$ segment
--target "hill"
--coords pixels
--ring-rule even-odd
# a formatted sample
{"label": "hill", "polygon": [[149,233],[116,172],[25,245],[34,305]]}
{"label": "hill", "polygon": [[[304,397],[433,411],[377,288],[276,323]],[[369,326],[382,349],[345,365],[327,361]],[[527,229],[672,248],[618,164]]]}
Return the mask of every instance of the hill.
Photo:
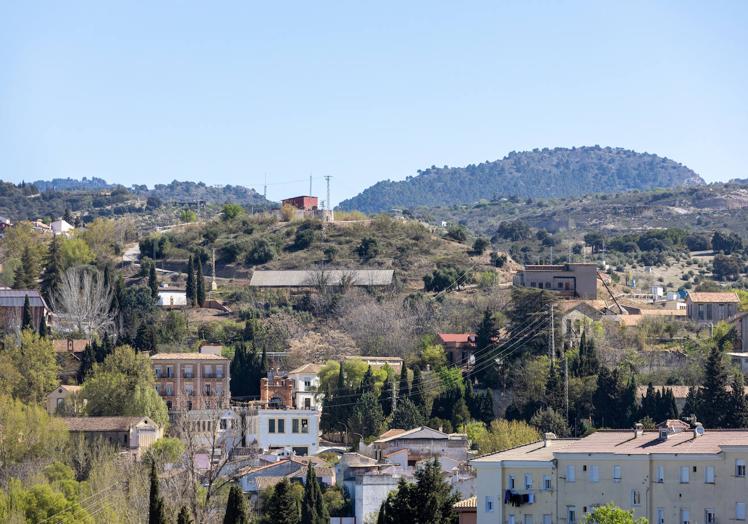
{"label": "hill", "polygon": [[656,155],[617,148],[593,146],[591,147],[546,149],[511,153],[501,160],[462,167],[432,167],[402,181],[381,181],[353,198],[341,202],[339,209],[378,212],[396,208],[413,208],[421,206],[438,206],[471,203],[504,197],[539,198],[570,197],[593,193],[614,193],[623,191],[678,187],[705,184],[700,176],[682,164]]}

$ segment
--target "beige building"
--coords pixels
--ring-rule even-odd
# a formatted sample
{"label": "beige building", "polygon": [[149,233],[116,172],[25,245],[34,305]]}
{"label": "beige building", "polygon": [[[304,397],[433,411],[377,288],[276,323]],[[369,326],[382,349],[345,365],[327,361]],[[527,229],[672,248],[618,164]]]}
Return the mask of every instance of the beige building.
{"label": "beige building", "polygon": [[721,321],[725,321],[736,314],[740,305],[740,300],[735,292],[690,292],[687,297],[687,315],[690,320],[702,323],[716,323]]}
{"label": "beige building", "polygon": [[220,355],[205,353],[163,353],[151,355],[151,359],[156,379],[156,389],[165,401],[170,412],[227,407],[230,405],[229,374],[229,359]]}
{"label": "beige building", "polygon": [[738,347],[734,348],[737,352],[748,353],[748,311],[747,311],[736,314],[730,321],[735,327],[740,342]]}
{"label": "beige building", "polygon": [[597,266],[592,263],[569,263],[561,265],[527,265],[524,269],[517,272],[513,280],[513,285],[519,287],[528,287],[553,291],[567,297],[573,297],[585,299],[597,299]]}
{"label": "beige building", "polygon": [[106,442],[139,458],[144,451],[163,436],[163,430],[154,421],[147,417],[111,416],[113,417],[70,417],[61,419],[66,425],[71,435],[81,435],[92,443],[100,440]]}
{"label": "beige building", "polygon": [[86,402],[78,396],[82,387],[78,385],[62,385],[47,395],[47,410],[50,415],[72,414],[82,412]]}
{"label": "beige building", "polygon": [[745,475],[748,458],[748,430],[719,431],[697,428],[683,431],[677,425],[657,431],[600,431],[582,439],[550,439],[475,459],[471,463],[477,472],[477,524],[497,523],[508,524],[579,524],[597,506],[612,502],[621,507],[633,510],[635,517],[645,517],[653,524],[712,524],[745,521],[748,498],[748,480]]}

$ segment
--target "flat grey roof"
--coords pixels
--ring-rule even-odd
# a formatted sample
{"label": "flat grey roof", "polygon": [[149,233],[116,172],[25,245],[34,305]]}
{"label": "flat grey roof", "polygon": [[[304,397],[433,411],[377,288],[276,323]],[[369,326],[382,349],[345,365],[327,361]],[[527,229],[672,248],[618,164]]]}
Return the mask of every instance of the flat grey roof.
{"label": "flat grey roof", "polygon": [[330,286],[336,286],[347,280],[349,285],[360,286],[386,286],[392,284],[394,270],[376,270],[372,269],[356,270],[338,270],[321,270],[255,271],[252,276],[249,287],[314,287],[322,284]]}
{"label": "flat grey roof", "polygon": [[43,307],[47,308],[47,305],[37,290],[24,290],[0,289],[0,307],[14,307],[19,308],[23,307],[26,296],[29,296],[30,307]]}

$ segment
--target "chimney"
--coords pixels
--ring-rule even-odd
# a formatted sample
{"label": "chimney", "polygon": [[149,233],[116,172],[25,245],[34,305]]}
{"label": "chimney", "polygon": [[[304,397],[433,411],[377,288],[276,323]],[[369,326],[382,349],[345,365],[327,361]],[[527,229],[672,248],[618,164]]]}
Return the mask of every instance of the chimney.
{"label": "chimney", "polygon": [[634,437],[637,438],[642,436],[644,432],[644,427],[642,423],[636,423],[634,426]]}
{"label": "chimney", "polygon": [[551,432],[547,432],[545,433],[544,434],[544,447],[548,447],[551,445],[551,441],[557,438],[556,434]]}

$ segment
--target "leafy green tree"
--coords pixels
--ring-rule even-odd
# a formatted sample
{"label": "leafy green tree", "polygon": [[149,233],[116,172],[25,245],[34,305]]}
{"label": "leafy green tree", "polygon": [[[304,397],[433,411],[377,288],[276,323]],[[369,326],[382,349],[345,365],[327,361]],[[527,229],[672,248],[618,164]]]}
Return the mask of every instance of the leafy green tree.
{"label": "leafy green tree", "polygon": [[203,270],[201,258],[197,257],[196,262],[196,297],[197,305],[201,308],[205,306],[206,299],[205,280],[203,274]]}
{"label": "leafy green tree", "polygon": [[371,436],[378,436],[381,432],[384,426],[384,415],[375,392],[373,390],[364,392],[356,401],[351,414],[348,420],[347,425],[350,431],[361,434],[365,438]]}
{"label": "leafy green tree", "polygon": [[276,255],[275,247],[267,240],[263,238],[254,239],[250,244],[248,252],[245,261],[248,265],[259,265],[264,264],[274,259]]}
{"label": "leafy green tree", "polygon": [[30,403],[43,404],[46,400],[47,394],[58,385],[58,377],[59,368],[51,340],[41,337],[36,333],[30,330],[24,330],[19,337],[7,336],[4,341],[4,352],[7,356],[7,365],[12,368],[0,374],[0,391],[11,391],[13,396],[25,402]]}
{"label": "leafy green tree", "polygon": [[21,327],[21,331],[28,330],[34,330],[34,325],[32,313],[29,296],[25,294],[24,301],[22,310]]}
{"label": "leafy green tree", "polygon": [[490,241],[483,237],[477,237],[474,242],[472,248],[473,253],[477,255],[482,255],[485,251],[490,245]]}
{"label": "leafy green tree", "polygon": [[194,263],[194,259],[192,255],[190,255],[187,267],[186,288],[186,293],[185,293],[188,304],[194,307],[196,303],[196,287],[195,280]]}
{"label": "leafy green tree", "polygon": [[729,255],[737,251],[740,251],[743,247],[742,239],[735,233],[727,233],[719,231],[715,231],[712,238],[712,246],[715,251],[720,251],[727,255]]}
{"label": "leafy green tree", "polygon": [[134,340],[133,341],[133,347],[139,351],[145,352],[156,351],[157,347],[157,337],[156,328],[152,324],[142,323],[138,329]]}
{"label": "leafy green tree", "polygon": [[87,401],[86,408],[90,416],[148,416],[164,428],[168,421],[166,405],[154,388],[155,380],[149,356],[142,353],[137,353],[128,346],[120,346],[100,364],[95,364],[89,376],[83,385],[82,394]]}
{"label": "leafy green tree", "polygon": [[700,399],[698,417],[706,427],[717,428],[722,427],[729,403],[729,396],[727,392],[728,376],[724,361],[724,355],[715,345],[711,350],[705,365],[704,381],[700,391]]}
{"label": "leafy green tree", "polygon": [[403,398],[398,398],[397,404],[390,423],[391,428],[403,429],[406,430],[416,428],[424,425],[426,421],[423,414],[420,410],[407,396]]}
{"label": "leafy green tree", "polygon": [[744,266],[737,257],[718,254],[714,257],[712,265],[714,276],[721,280],[727,280],[739,278],[741,272],[744,270]]}
{"label": "leafy green tree", "polygon": [[191,514],[189,510],[186,506],[182,506],[178,514],[177,520],[177,524],[193,524],[194,522],[192,518]]}
{"label": "leafy green tree", "polygon": [[376,257],[379,253],[379,244],[376,238],[370,237],[363,237],[356,249],[357,255],[362,259],[367,261],[372,259]]}
{"label": "leafy green tree", "polygon": [[477,422],[469,423],[463,427],[470,440],[476,444],[480,453],[490,453],[500,451],[540,440],[540,434],[536,428],[523,421],[496,419],[491,422],[487,429],[484,424]]}
{"label": "leafy green tree", "polygon": [[5,468],[26,462],[50,459],[62,452],[68,441],[68,431],[64,423],[59,419],[48,415],[45,408],[38,404],[27,404],[19,399],[3,395],[0,399],[0,425],[3,429],[0,433],[0,463]]}
{"label": "leafy green tree", "polygon": [[583,377],[593,375],[597,373],[600,365],[595,345],[594,339],[587,337],[586,331],[583,331],[580,339],[579,350],[579,356],[578,375]]}
{"label": "leafy green tree", "polygon": [[60,246],[60,250],[62,261],[62,267],[66,269],[77,266],[92,264],[97,257],[83,238],[68,238],[62,240]]}
{"label": "leafy green tree", "polygon": [[565,393],[564,382],[558,369],[552,361],[549,371],[548,378],[545,387],[545,399],[548,407],[554,410],[561,410],[565,408]]}
{"label": "leafy green tree", "polygon": [[635,519],[633,515],[633,510],[629,511],[619,508],[613,502],[605,505],[595,507],[585,520],[585,524],[647,524],[647,519],[643,517]]}
{"label": "leafy green tree", "polygon": [[291,484],[285,477],[281,482],[275,485],[272,495],[264,506],[264,510],[267,522],[275,524],[299,524],[300,520],[300,512],[299,503],[294,494]]}
{"label": "leafy green tree", "polygon": [[536,412],[530,420],[530,424],[536,427],[542,433],[550,432],[555,434],[560,437],[568,437],[570,434],[570,429],[563,415],[551,408],[546,408]]}
{"label": "leafy green tree", "polygon": [[233,220],[244,213],[244,208],[238,204],[228,203],[223,206],[222,212],[223,220],[228,221]]}
{"label": "leafy green tree", "polygon": [[425,291],[437,292],[441,292],[458,287],[460,285],[470,283],[471,278],[467,271],[452,265],[446,265],[433,270],[431,274],[423,277]]}
{"label": "leafy green tree", "polygon": [[40,290],[47,304],[52,304],[57,294],[62,279],[63,265],[60,247],[60,241],[58,236],[54,236],[49,245],[48,252],[46,257],[44,270],[42,274]]}
{"label": "leafy green tree", "polygon": [[249,524],[253,521],[250,516],[249,505],[240,487],[234,484],[230,488],[225,515],[224,514],[223,524]]}
{"label": "leafy green tree", "polygon": [[310,461],[307,467],[307,475],[305,480],[304,493],[301,506],[301,524],[329,524],[329,515],[325,505],[320,486],[315,473],[314,466]]}
{"label": "leafy green tree", "polygon": [[476,393],[473,389],[472,382],[467,380],[465,390],[465,398],[470,414],[473,419],[481,421],[487,425],[494,419],[493,404],[493,398],[491,394],[491,390],[487,390],[483,393]]}
{"label": "leafy green tree", "polygon": [[150,267],[148,278],[148,286],[151,292],[151,296],[155,301],[158,297],[159,285],[156,272],[155,264]]}
{"label": "leafy green tree", "polygon": [[167,524],[168,520],[164,501],[160,494],[159,481],[155,462],[151,464],[150,477],[149,504],[149,524]]}

